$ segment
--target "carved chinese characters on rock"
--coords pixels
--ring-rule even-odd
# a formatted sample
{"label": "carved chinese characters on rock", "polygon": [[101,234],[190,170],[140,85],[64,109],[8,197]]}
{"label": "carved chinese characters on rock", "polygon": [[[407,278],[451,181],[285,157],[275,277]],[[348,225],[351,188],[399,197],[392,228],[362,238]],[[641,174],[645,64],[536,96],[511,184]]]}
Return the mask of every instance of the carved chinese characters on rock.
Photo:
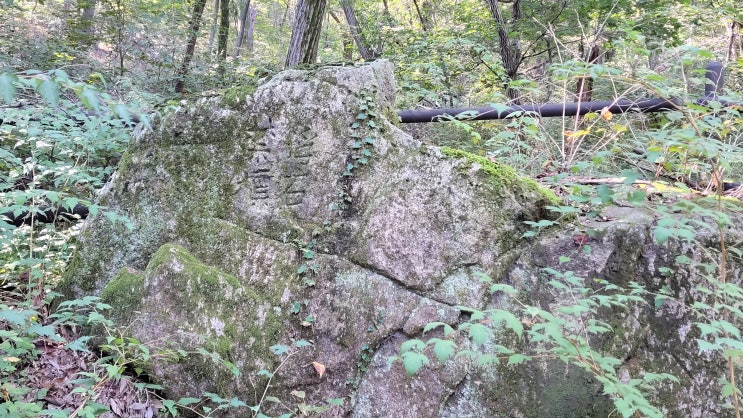
{"label": "carved chinese characters on rock", "polygon": [[275,169],[274,167],[275,159],[268,144],[269,135],[256,141],[255,147],[253,150],[253,156],[248,165],[247,173],[251,186],[252,195],[255,200],[264,200],[272,197],[273,184],[275,180]]}
{"label": "carved chinese characters on rock", "polygon": [[307,183],[309,180],[310,170],[309,165],[312,154],[313,137],[311,133],[297,135],[288,140],[288,157],[283,164],[283,174],[285,178],[283,193],[287,205],[292,206],[301,204],[305,196]]}
{"label": "carved chinese characters on rock", "polygon": [[314,137],[310,134],[299,134],[282,140],[274,136],[270,131],[264,137],[256,141],[253,150],[253,155],[248,164],[246,173],[249,180],[251,196],[253,200],[258,201],[269,199],[281,198],[287,206],[295,206],[301,204],[305,196],[307,183],[310,179],[310,170],[309,166],[312,155],[312,148]]}

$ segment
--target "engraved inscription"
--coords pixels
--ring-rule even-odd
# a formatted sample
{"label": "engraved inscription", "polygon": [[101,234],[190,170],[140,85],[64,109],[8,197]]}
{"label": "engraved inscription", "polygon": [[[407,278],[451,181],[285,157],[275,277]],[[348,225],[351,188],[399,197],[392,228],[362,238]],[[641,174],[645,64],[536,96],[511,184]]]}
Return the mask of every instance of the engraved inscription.
{"label": "engraved inscription", "polygon": [[310,176],[309,162],[312,155],[312,148],[314,136],[309,136],[313,134],[302,134],[292,138],[289,148],[289,155],[283,164],[283,174],[285,178],[285,186],[283,192],[286,199],[286,205],[293,206],[301,204],[306,194],[306,185],[309,180]]}
{"label": "engraved inscription", "polygon": [[254,199],[261,200],[268,199],[271,195],[272,186],[274,182],[275,174],[273,171],[274,162],[274,158],[271,153],[265,138],[258,140],[253,150],[253,156],[248,164],[247,175],[251,183],[252,195]]}

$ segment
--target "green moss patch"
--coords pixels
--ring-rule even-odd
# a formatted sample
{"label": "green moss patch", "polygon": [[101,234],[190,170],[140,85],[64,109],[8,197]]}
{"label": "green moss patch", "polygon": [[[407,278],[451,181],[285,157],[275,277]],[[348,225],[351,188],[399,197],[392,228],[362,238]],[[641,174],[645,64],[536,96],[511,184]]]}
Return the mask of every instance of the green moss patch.
{"label": "green moss patch", "polygon": [[128,313],[139,311],[142,305],[143,292],[144,274],[135,270],[127,268],[122,268],[114,278],[103,290],[101,296],[102,300],[106,303],[112,305],[113,309],[112,314],[114,318],[121,318],[130,314]]}
{"label": "green moss patch", "polygon": [[484,157],[480,156],[461,150],[448,147],[441,147],[442,153],[447,156],[464,159],[468,161],[470,165],[475,164],[479,165],[481,171],[489,175],[492,184],[501,188],[505,187],[528,193],[530,192],[540,194],[543,199],[552,204],[558,204],[562,201],[550,190],[540,186],[535,180],[520,176],[510,167],[502,164],[496,163]]}

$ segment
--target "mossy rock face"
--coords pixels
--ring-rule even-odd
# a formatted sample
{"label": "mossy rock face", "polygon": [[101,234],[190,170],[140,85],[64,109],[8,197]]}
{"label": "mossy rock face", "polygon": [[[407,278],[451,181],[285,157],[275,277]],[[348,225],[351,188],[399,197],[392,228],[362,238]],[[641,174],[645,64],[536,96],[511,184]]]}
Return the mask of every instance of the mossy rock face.
{"label": "mossy rock face", "polygon": [[[282,359],[269,349],[277,343],[291,348],[298,339],[313,342],[281,366],[268,393],[291,405],[300,401],[291,390],[305,391],[305,403],[320,405],[330,398],[345,398],[346,402],[325,412],[328,416],[376,416],[399,400],[399,413],[388,416],[406,416],[408,405],[424,417],[442,414],[451,396],[466,382],[468,368],[461,362],[410,380],[398,364],[385,363],[386,356],[396,353],[404,339],[421,336],[427,322],[438,321],[456,326],[460,319],[459,305],[486,307],[491,298],[481,273],[500,281],[524,251],[524,221],[538,221],[555,196],[507,168],[465,153],[423,145],[398,129],[392,120],[395,89],[390,62],[377,61],[367,65],[284,71],[256,88],[232,89],[222,96],[205,97],[155,121],[151,130],[138,130],[120,168],[102,194],[100,204],[129,218],[132,228],[110,223],[102,216],[89,219],[80,235],[79,249],[59,289],[68,296],[101,295],[113,308],[113,318],[141,341],[155,345],[173,342],[190,353],[178,363],[155,359],[149,367],[152,379],[165,386],[167,395],[198,397],[205,391],[253,402],[255,390],[261,394],[267,381],[256,374],[262,370],[274,371]],[[235,365],[237,374],[195,353],[202,346]],[[327,367],[322,376],[311,366],[314,361]],[[247,411],[232,411],[233,416],[245,416]],[[472,391],[487,396],[484,387]]]}

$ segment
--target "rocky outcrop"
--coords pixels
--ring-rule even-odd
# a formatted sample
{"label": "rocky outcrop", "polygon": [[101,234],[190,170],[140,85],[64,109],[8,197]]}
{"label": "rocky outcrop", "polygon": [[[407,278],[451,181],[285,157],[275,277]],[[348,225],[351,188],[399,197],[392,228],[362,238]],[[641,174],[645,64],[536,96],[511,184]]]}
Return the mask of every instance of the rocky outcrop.
{"label": "rocky outcrop", "polygon": [[[534,363],[531,369],[478,368],[461,358],[408,377],[400,363],[389,360],[410,337],[420,337],[427,323],[441,322],[455,326],[468,318],[461,305],[482,309],[497,305],[481,275],[520,285],[526,296],[551,307],[540,287],[541,267],[558,265],[556,249],[574,242],[562,234],[533,244],[521,239],[526,223],[550,216],[545,207],[558,203],[555,196],[531,180],[520,178],[509,168],[457,150],[424,145],[399,130],[393,122],[394,84],[390,62],[379,61],[366,65],[283,72],[250,93],[237,89],[189,104],[153,123],[153,130],[139,131],[113,179],[102,194],[100,204],[127,217],[127,223],[112,223],[102,215],[89,220],[80,236],[79,250],[60,289],[69,295],[99,294],[114,307],[113,318],[141,341],[159,347],[172,343],[192,353],[205,346],[236,367],[230,369],[194,353],[178,362],[152,361],[150,375],[165,386],[171,397],[196,396],[207,391],[257,404],[268,414],[287,412],[262,396],[267,393],[293,408],[300,404],[328,406],[323,416],[377,417],[494,416],[606,416],[613,405],[587,373],[557,362]],[[654,283],[659,265],[648,228],[653,219],[644,219],[606,234],[589,259],[574,259],[587,273],[620,281],[641,276]],[[662,312],[649,310],[638,314],[608,345],[618,350],[630,342],[647,318],[666,318]],[[663,350],[682,336],[655,332],[643,335],[659,344],[639,344],[659,352],[641,359],[674,362]],[[684,399],[699,404],[710,380],[693,377]],[[246,410],[230,409],[232,416],[245,416]],[[268,375],[277,371],[265,393]],[[689,410],[670,403],[674,411]],[[297,341],[311,343],[297,348]]]}

